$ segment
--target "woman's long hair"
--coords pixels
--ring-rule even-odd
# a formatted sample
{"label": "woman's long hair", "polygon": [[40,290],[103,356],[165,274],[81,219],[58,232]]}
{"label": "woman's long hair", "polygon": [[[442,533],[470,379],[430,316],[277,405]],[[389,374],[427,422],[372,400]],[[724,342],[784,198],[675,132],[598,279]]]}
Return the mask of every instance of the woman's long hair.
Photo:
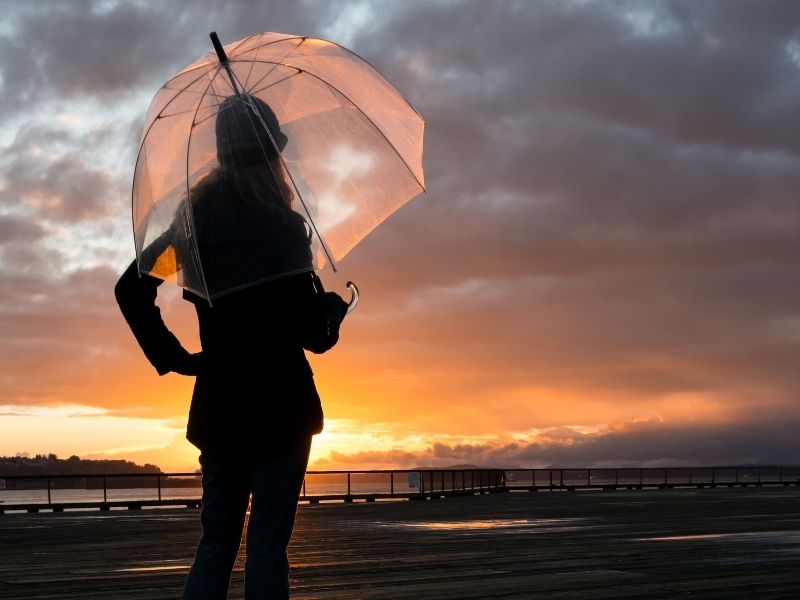
{"label": "woman's long hair", "polygon": [[221,105],[217,115],[215,127],[219,178],[222,188],[233,193],[239,201],[249,203],[253,202],[283,209],[291,209],[294,196],[289,179],[279,155],[287,141],[271,108],[259,98],[245,94],[226,98]]}
{"label": "woman's long hair", "polygon": [[271,109],[262,101],[254,97],[243,95],[226,98],[220,107],[216,120],[216,138],[218,167],[195,184],[189,193],[200,258],[210,295],[311,268],[311,251],[303,217],[292,209],[294,195],[290,181],[279,154],[288,141]]}

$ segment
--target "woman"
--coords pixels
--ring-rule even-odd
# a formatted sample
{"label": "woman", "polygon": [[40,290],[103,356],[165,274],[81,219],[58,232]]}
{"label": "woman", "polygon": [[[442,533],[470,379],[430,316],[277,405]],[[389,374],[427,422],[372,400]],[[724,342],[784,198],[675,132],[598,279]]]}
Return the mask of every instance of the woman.
{"label": "woman", "polygon": [[[192,216],[198,242],[199,259],[213,304],[186,290],[183,297],[196,305],[202,352],[190,355],[165,325],[155,302],[161,279],[140,274],[133,262],[116,285],[115,294],[123,314],[148,359],[161,375],[172,371],[196,377],[186,436],[199,449],[203,480],[202,536],[184,590],[184,598],[225,599],[242,532],[249,498],[253,496],[247,533],[246,598],[287,598],[289,593],[286,550],[292,531],[298,497],[307,464],[312,436],[322,430],[324,416],[304,349],[323,353],[334,345],[348,305],[335,293],[324,293],[313,271],[305,219],[291,209],[292,197],[278,154],[287,141],[271,109],[257,98],[236,95],[222,102],[215,124],[219,168],[191,189]],[[150,271],[163,254],[171,255],[177,266],[195,264],[187,249],[177,247],[168,231],[142,252],[142,271]],[[187,215],[178,214],[173,225],[179,228]]]}

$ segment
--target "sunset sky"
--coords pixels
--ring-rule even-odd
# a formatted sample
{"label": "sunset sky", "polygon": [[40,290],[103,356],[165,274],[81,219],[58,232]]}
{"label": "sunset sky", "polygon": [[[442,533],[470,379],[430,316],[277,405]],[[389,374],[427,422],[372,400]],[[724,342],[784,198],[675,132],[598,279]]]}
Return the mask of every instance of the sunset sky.
{"label": "sunset sky", "polygon": [[[167,470],[196,469],[198,452],[183,438],[193,380],[176,374],[159,377],[142,354],[113,301],[113,284],[134,256],[129,196],[137,146],[149,100],[168,77],[210,49],[208,32],[216,29],[224,43],[267,30],[328,38],[348,47],[382,71],[427,121],[424,164],[427,192],[400,209],[343,260],[340,273],[322,272],[327,287],[344,294],[348,278],[360,284],[363,302],[344,324],[339,346],[311,359],[327,419],[311,453],[313,468],[398,468],[466,463],[503,466],[800,463],[800,3],[789,1],[518,1],[310,1],[86,1],[0,2],[0,372],[0,455],[48,453],[153,462]],[[199,351],[194,309],[166,284],[158,295],[165,319],[188,348]]]}

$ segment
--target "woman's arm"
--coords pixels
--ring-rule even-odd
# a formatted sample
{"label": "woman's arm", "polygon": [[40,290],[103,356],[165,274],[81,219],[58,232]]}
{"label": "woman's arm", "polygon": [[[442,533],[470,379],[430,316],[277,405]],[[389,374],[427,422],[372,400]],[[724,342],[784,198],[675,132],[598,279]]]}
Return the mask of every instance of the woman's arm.
{"label": "woman's arm", "polygon": [[163,280],[147,275],[139,275],[135,260],[120,278],[115,287],[115,296],[124,317],[145,355],[161,376],[172,371],[186,375],[198,375],[202,353],[191,354],[183,347],[175,336],[166,326],[156,305],[157,289]]}

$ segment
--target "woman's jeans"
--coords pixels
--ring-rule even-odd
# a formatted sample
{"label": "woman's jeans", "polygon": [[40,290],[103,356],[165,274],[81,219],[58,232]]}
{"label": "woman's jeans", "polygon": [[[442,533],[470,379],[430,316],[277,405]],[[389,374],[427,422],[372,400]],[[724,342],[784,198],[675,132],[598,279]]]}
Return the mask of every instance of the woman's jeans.
{"label": "woman's jeans", "polygon": [[232,570],[240,544],[249,497],[252,492],[251,510],[246,535],[245,594],[246,600],[265,599],[284,599],[289,597],[287,548],[293,528],[299,494],[307,465],[311,442],[310,438],[279,459],[261,463],[233,462],[201,455],[203,494],[201,520],[203,530],[194,561],[186,580],[183,596],[184,600],[222,600],[226,598]]}

